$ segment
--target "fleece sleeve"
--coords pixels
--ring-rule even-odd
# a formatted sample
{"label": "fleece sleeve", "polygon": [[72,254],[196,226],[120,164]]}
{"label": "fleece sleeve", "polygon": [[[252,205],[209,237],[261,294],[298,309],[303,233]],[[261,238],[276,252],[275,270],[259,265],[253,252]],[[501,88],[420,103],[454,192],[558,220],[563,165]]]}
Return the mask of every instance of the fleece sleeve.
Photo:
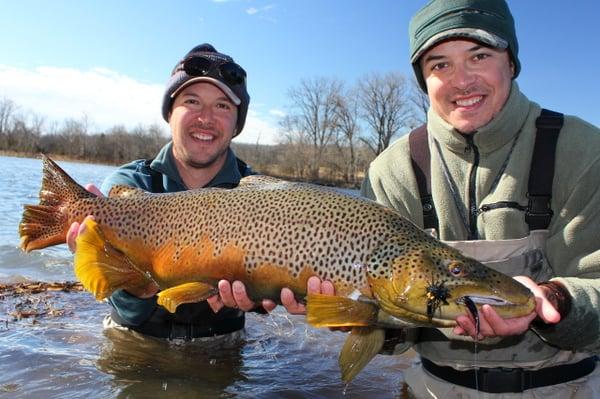
{"label": "fleece sleeve", "polygon": [[[568,290],[572,298],[571,310],[558,324],[542,330],[537,331],[541,337],[550,343],[563,348],[598,353],[600,349],[600,158],[597,153],[598,145],[585,145],[592,149],[582,148],[572,154],[565,154],[565,158],[571,156],[570,162],[557,158],[557,172],[555,180],[556,189],[553,193],[553,203],[554,215],[546,248],[547,257],[556,277],[552,278],[563,284]],[[588,141],[600,143],[595,137],[588,137]],[[574,163],[574,159],[579,159],[579,163]]]}

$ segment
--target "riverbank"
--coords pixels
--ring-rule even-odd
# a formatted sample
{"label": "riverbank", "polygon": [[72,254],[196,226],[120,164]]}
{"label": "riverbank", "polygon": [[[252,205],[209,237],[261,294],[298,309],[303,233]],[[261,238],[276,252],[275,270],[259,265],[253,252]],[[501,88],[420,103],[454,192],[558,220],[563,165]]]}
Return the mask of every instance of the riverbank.
{"label": "riverbank", "polygon": [[[325,186],[348,189],[359,189],[359,184],[349,184],[342,181],[326,179],[310,180],[304,180],[278,173],[266,173],[270,176],[289,181],[299,182],[303,182]],[[81,157],[72,157],[59,154],[45,153],[43,154],[56,161],[60,161],[75,162],[89,164],[94,164],[117,167],[121,165],[116,163],[104,162],[96,160],[91,160]],[[39,159],[41,157],[41,153],[34,153],[0,150],[0,156],[7,156],[21,158]],[[262,174],[262,171],[253,168],[257,173]],[[274,165],[271,165],[270,170],[277,169]]]}

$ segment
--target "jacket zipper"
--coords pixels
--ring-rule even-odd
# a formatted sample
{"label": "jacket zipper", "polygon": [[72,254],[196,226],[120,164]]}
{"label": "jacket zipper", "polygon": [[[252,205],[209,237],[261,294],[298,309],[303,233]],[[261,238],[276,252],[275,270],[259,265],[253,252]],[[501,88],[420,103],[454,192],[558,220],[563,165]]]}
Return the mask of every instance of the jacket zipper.
{"label": "jacket zipper", "polygon": [[466,135],[468,146],[468,150],[473,150],[473,166],[471,169],[469,179],[468,207],[469,213],[469,225],[468,240],[474,240],[478,238],[477,225],[477,221],[478,211],[476,195],[476,183],[477,171],[479,164],[479,152],[473,141],[473,134],[469,135]]}

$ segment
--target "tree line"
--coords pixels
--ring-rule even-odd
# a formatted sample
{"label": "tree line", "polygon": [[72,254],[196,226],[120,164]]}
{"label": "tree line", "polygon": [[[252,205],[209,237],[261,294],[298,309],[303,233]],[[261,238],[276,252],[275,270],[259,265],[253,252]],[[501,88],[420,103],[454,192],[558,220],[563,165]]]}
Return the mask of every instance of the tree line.
{"label": "tree line", "polygon": [[[289,112],[279,120],[277,145],[233,143],[236,154],[260,173],[298,180],[345,186],[358,186],[369,163],[396,138],[423,123],[428,105],[427,97],[419,89],[415,81],[406,79],[401,73],[391,72],[386,74],[374,73],[360,77],[352,87],[337,78],[317,77],[304,80],[288,90]],[[31,112],[25,113],[10,99],[0,97],[0,151],[28,155],[43,153],[79,160],[119,165],[139,158],[152,158],[169,139],[169,133],[159,125],[141,126],[131,129],[118,125],[101,132],[91,131],[87,118],[65,120],[61,123],[47,123],[44,117]]]}

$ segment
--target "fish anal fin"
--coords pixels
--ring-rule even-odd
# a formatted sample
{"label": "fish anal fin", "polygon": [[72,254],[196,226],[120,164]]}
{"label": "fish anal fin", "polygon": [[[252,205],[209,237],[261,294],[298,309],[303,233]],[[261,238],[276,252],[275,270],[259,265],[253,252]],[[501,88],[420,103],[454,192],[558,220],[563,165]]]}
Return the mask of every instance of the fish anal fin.
{"label": "fish anal fin", "polygon": [[119,197],[123,198],[143,196],[146,195],[150,195],[150,193],[139,188],[123,185],[115,185],[110,189],[108,196],[111,197]]}
{"label": "fish anal fin", "polygon": [[77,237],[76,242],[77,247],[74,257],[74,267],[76,276],[81,282],[85,289],[93,294],[98,301],[104,299],[117,289],[127,288],[131,289],[145,287],[150,280],[127,256],[113,247],[105,238],[99,225],[92,219],[88,218],[83,221],[84,228]]}
{"label": "fish anal fin", "polygon": [[307,322],[316,327],[338,327],[361,326],[370,326],[375,324],[377,320],[378,309],[372,304],[354,300],[346,297],[318,294],[309,294],[307,297]]}
{"label": "fish anal fin", "polygon": [[186,303],[193,303],[200,302],[207,299],[209,297],[218,293],[218,289],[209,284],[198,282],[191,282],[169,288],[158,293],[158,304],[166,308],[169,312],[174,313],[179,305]]}
{"label": "fish anal fin", "polygon": [[342,348],[338,361],[342,376],[343,382],[350,382],[382,349],[385,338],[385,332],[383,329],[364,327],[354,327],[348,336]]}

